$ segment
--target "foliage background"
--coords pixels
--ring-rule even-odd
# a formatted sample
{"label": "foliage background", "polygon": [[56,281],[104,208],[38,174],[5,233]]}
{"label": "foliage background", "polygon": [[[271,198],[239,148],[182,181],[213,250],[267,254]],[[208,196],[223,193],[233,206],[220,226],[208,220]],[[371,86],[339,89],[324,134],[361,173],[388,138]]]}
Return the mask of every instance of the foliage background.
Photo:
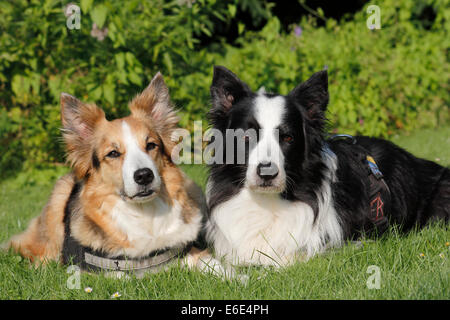
{"label": "foliage background", "polygon": [[[284,94],[316,71],[328,66],[331,98],[329,115],[334,131],[387,137],[399,131],[410,132],[418,128],[442,126],[449,124],[449,54],[450,0],[379,0],[375,4],[381,8],[381,30],[371,30],[366,27],[368,2],[355,13],[336,19],[326,16],[323,9],[310,9],[304,0],[298,0],[310,12],[289,25],[275,14],[275,4],[269,1],[243,0],[226,1],[206,0],[149,1],[133,0],[126,2],[115,0],[73,2],[81,7],[81,30],[68,30],[63,9],[69,2],[52,0],[9,0],[0,2],[0,155],[0,176],[4,177],[17,172],[64,161],[63,145],[60,140],[59,94],[64,91],[103,107],[110,119],[127,114],[127,102],[137,93],[143,89],[158,70],[162,72],[171,91],[172,99],[181,112],[181,125],[190,129],[193,120],[204,119],[209,106],[209,88],[214,64],[225,65],[236,73],[254,89],[264,86],[267,90]],[[227,34],[231,29],[236,35],[230,39]],[[246,16],[246,22],[239,17]]]}

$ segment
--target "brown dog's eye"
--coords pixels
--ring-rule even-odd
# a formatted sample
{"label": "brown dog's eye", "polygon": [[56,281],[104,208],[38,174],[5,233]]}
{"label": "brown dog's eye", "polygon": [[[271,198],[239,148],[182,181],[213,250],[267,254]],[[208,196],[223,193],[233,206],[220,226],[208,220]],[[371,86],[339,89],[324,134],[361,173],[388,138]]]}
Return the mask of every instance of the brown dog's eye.
{"label": "brown dog's eye", "polygon": [[290,144],[293,143],[294,139],[291,135],[289,135],[285,134],[281,136],[282,140],[285,142]]}
{"label": "brown dog's eye", "polygon": [[110,152],[107,155],[107,157],[112,158],[116,158],[120,157],[121,154],[118,151],[114,150]]}
{"label": "brown dog's eye", "polygon": [[154,149],[158,146],[154,143],[152,142],[148,142],[150,143],[147,143],[146,148],[147,151],[149,151]]}

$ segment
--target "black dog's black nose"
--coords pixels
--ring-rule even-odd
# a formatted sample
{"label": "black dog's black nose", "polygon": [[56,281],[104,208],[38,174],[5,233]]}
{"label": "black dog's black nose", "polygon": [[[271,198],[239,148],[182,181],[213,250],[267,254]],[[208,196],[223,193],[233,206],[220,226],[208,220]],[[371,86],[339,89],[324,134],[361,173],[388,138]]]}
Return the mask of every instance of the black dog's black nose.
{"label": "black dog's black nose", "polygon": [[134,179],[137,184],[142,185],[146,185],[150,184],[153,180],[154,179],[154,175],[152,171],[148,168],[141,168],[143,169],[138,169],[134,174]]}
{"label": "black dog's black nose", "polygon": [[265,180],[269,180],[273,179],[278,175],[279,171],[276,165],[270,162],[264,162],[257,165],[257,172],[258,176]]}

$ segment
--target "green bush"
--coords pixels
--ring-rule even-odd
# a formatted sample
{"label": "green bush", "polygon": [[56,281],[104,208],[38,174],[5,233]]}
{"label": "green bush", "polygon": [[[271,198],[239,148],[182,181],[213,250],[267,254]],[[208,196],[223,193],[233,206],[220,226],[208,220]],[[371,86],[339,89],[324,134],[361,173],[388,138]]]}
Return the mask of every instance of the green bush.
{"label": "green bush", "polygon": [[[161,1],[126,1],[104,1],[100,3],[92,0],[84,0],[79,3],[81,8],[81,28],[70,30],[66,27],[66,17],[64,13],[65,1],[14,0],[0,3],[0,121],[1,127],[0,136],[2,159],[0,163],[0,169],[3,174],[13,167],[18,168],[24,163],[28,168],[39,164],[64,160],[60,134],[59,95],[64,90],[85,100],[93,101],[105,109],[109,117],[117,117],[127,112],[127,101],[143,88],[158,70],[162,70],[172,87],[176,87],[175,78],[180,82],[183,74],[195,71],[190,58],[195,54],[196,37],[202,34],[211,34],[213,26],[211,18],[228,19],[228,7],[217,5],[215,0],[202,0],[190,5]],[[98,33],[106,35],[104,40]]]}
{"label": "green bush", "polygon": [[[343,22],[324,18],[320,9],[316,15],[327,21],[324,27],[317,27],[316,18],[304,17],[298,22],[296,31],[283,32],[277,17],[271,15],[272,3],[247,0],[228,2],[212,0],[143,1],[83,0],[78,3],[81,8],[81,29],[68,30],[63,9],[66,1],[9,0],[0,2],[0,171],[0,175],[49,163],[62,162],[64,157],[60,136],[59,94],[64,91],[100,105],[111,119],[126,114],[128,100],[145,87],[156,71],[161,70],[171,90],[172,98],[179,110],[183,127],[191,128],[192,120],[204,119],[209,106],[209,90],[213,64],[222,64],[234,71],[254,89],[265,86],[266,90],[285,93],[316,71],[328,65],[330,82],[330,118],[334,130],[380,136],[387,136],[399,130],[410,131],[420,127],[430,127],[449,122],[449,66],[448,59],[450,12],[449,0],[403,1],[384,0],[376,2],[381,9],[381,30],[369,30],[366,26],[366,8]],[[238,8],[250,10],[254,21],[268,19],[261,31],[248,31],[242,23],[238,23],[239,37],[232,45],[215,35],[217,21],[230,24]],[[431,25],[425,25],[419,17],[424,7],[432,7],[437,15]],[[201,45],[200,36],[212,39],[207,45]]]}
{"label": "green bush", "polygon": [[269,90],[286,94],[297,84],[305,80],[313,73],[327,66],[329,70],[330,118],[333,129],[355,134],[363,134],[385,137],[400,129],[408,131],[421,127],[433,127],[449,121],[449,71],[448,66],[449,20],[444,20],[444,15],[450,15],[449,5],[440,7],[445,1],[436,3],[436,8],[442,8],[431,31],[425,30],[409,17],[414,8],[414,1],[379,1],[377,5],[381,6],[382,30],[371,30],[366,27],[367,14],[363,11],[355,15],[354,19],[348,22],[339,24],[331,19],[327,21],[326,27],[316,29],[314,19],[303,19],[300,23],[302,30],[300,37],[294,34],[284,35],[280,32],[280,24],[276,18],[271,19],[262,31],[257,33],[248,33],[240,39],[241,48],[227,47],[226,54],[216,60],[225,65],[229,66],[254,88],[263,85]]}

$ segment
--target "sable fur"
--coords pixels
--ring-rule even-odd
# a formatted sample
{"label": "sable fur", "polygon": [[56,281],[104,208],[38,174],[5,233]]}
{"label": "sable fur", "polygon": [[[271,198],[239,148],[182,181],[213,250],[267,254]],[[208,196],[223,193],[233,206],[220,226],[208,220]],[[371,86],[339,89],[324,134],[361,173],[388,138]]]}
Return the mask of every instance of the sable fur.
{"label": "sable fur", "polygon": [[[159,72],[147,88],[129,103],[131,114],[125,118],[107,121],[104,112],[93,104],[86,104],[72,96],[62,93],[61,98],[62,130],[67,152],[67,159],[74,171],[58,180],[48,202],[40,216],[32,220],[28,228],[22,233],[11,238],[7,246],[12,248],[25,257],[37,262],[46,262],[50,260],[61,260],[61,253],[64,239],[64,222],[65,212],[70,215],[70,231],[72,236],[83,245],[95,250],[99,250],[111,257],[123,255],[129,252],[131,258],[139,258],[151,251],[151,243],[155,243],[155,250],[174,245],[181,247],[191,241],[195,241],[201,232],[205,206],[205,202],[200,188],[185,175],[171,160],[170,155],[172,144],[170,137],[177,125],[178,119],[171,105],[168,90]],[[126,201],[123,194],[122,169],[128,146],[121,140],[125,124],[129,127],[143,153],[147,153],[152,160],[161,178],[161,186],[155,192],[155,198],[148,202],[133,204]],[[182,222],[176,228],[174,234],[156,236],[152,241],[152,223],[163,223],[167,214],[174,215],[172,220],[180,218]],[[137,221],[150,228],[148,236],[140,228],[136,234],[120,221],[120,215],[129,207]],[[199,261],[198,249],[192,257],[188,257],[191,265],[196,265]],[[151,242],[148,249],[135,241],[142,238]],[[115,158],[107,157],[111,150],[116,150],[122,156]],[[145,143],[154,142],[157,146],[147,152]],[[158,212],[145,211],[153,207]],[[201,255],[210,257],[206,251]],[[120,203],[122,209],[116,209]]]}

